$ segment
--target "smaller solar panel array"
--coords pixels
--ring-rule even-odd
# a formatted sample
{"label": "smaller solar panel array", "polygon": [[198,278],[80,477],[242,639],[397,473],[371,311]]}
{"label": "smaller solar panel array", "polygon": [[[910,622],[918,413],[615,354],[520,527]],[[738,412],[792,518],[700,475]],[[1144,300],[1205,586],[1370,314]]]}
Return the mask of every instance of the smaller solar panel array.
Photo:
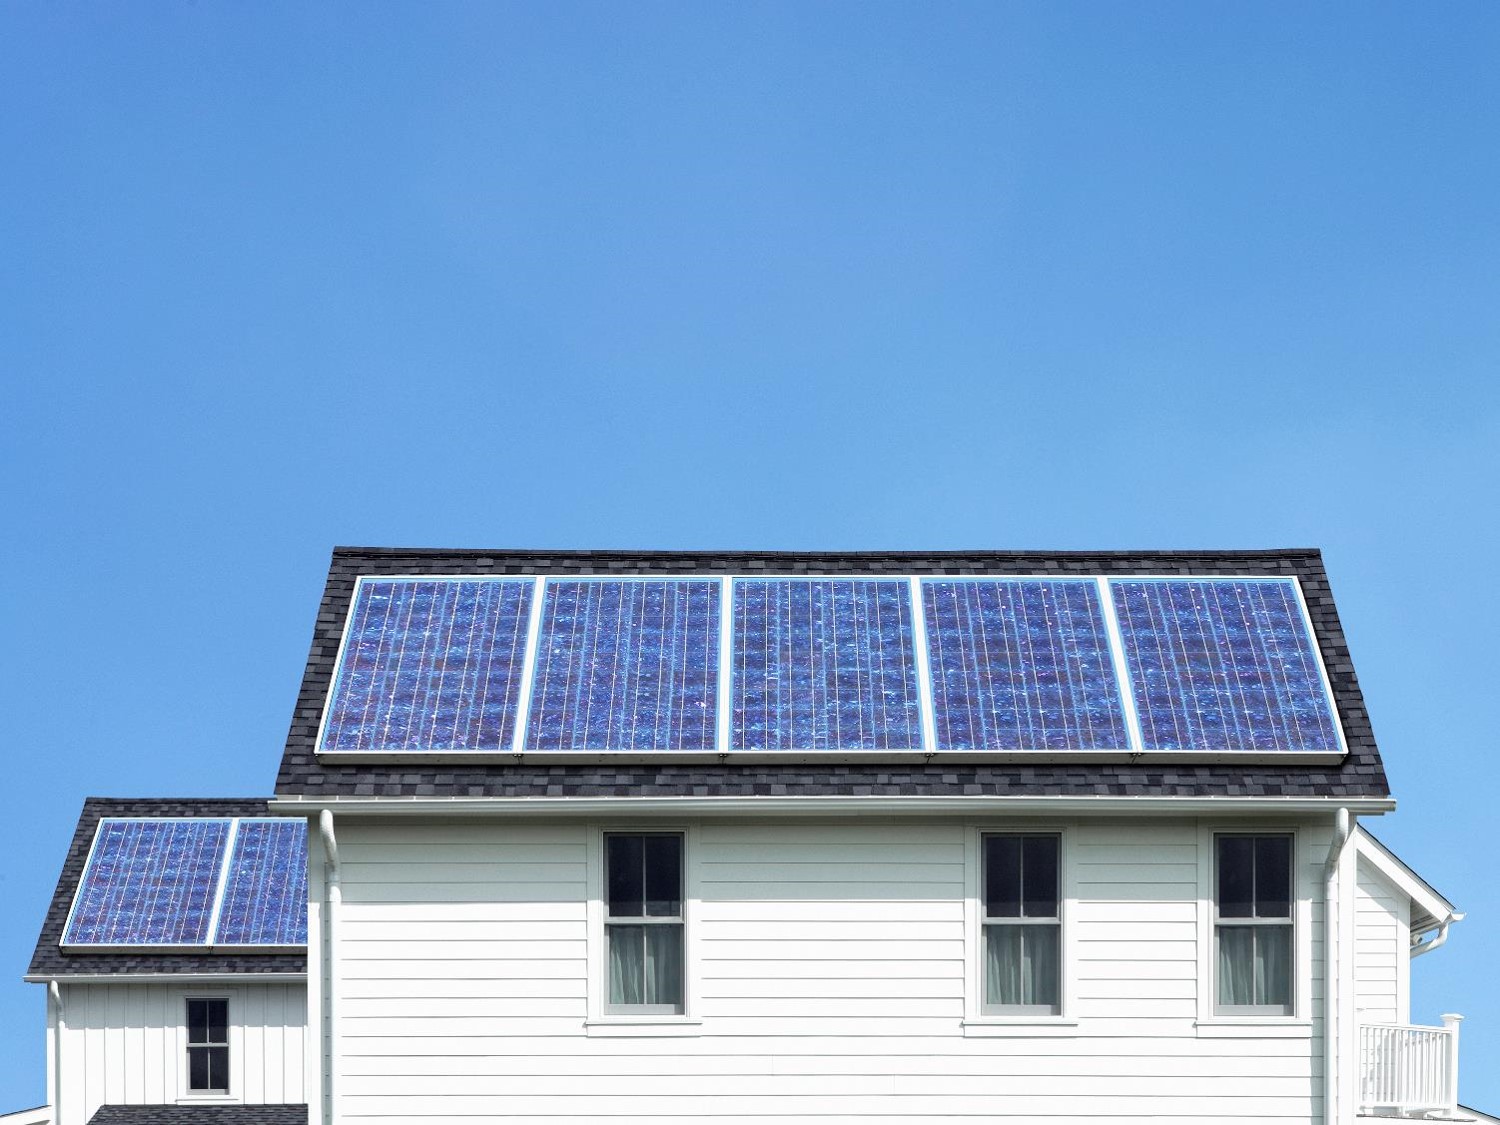
{"label": "smaller solar panel array", "polygon": [[613,577],[598,578],[384,578],[361,580],[351,611],[319,746],[321,752],[488,751],[1267,751],[1341,751],[1337,719],[1295,580],[1277,578]]}
{"label": "smaller solar panel array", "polygon": [[307,944],[307,848],[305,820],[266,818],[105,818],[99,822],[87,864],[78,887],[62,941],[63,946],[159,947],[281,947]]}

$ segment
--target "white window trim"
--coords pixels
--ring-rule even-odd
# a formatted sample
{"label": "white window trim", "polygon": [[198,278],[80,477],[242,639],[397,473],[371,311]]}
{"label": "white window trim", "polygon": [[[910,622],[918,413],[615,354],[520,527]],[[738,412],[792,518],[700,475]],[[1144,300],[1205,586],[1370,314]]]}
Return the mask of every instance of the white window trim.
{"label": "white window trim", "polygon": [[[666,1037],[700,1035],[703,1020],[698,1017],[697,972],[701,963],[698,919],[700,898],[697,825],[680,823],[662,824],[614,823],[590,828],[587,862],[587,1017],[584,1022],[585,1034],[591,1037]],[[683,1011],[679,1013],[644,1013],[637,1015],[608,1010],[607,944],[605,932],[606,904],[604,898],[604,839],[608,834],[677,834],[683,837]]]}
{"label": "white window trim", "polygon": [[[1311,1037],[1311,998],[1313,977],[1312,918],[1313,872],[1310,867],[1305,827],[1291,822],[1258,820],[1241,822],[1200,822],[1198,837],[1198,939],[1197,976],[1198,1016],[1194,1027],[1199,1038],[1288,1037]],[[1216,872],[1216,838],[1222,835],[1286,835],[1292,840],[1292,957],[1292,1001],[1290,1013],[1217,1014],[1217,948],[1215,932]]]}
{"label": "white window trim", "polygon": [[[178,1077],[175,1104],[243,1104],[244,1043],[243,1030],[239,1016],[243,1003],[241,990],[236,987],[178,987],[169,991],[168,999],[169,1009],[176,1012],[176,1025],[168,1041],[175,1043]],[[187,1003],[188,999],[224,999],[228,1002],[227,1021],[229,1052],[229,1090],[224,1093],[189,1090]]]}
{"label": "white window trim", "polygon": [[[1075,906],[1077,896],[1075,865],[1068,826],[1055,822],[1021,823],[1011,822],[970,825],[965,834],[965,893],[964,898],[965,1012],[961,1027],[965,1037],[995,1037],[1066,1036],[1076,1034],[1076,976],[1077,964]],[[1060,1004],[1057,1014],[1027,1013],[1006,1014],[984,1008],[983,860],[982,838],[991,835],[1052,835],[1059,839]]]}

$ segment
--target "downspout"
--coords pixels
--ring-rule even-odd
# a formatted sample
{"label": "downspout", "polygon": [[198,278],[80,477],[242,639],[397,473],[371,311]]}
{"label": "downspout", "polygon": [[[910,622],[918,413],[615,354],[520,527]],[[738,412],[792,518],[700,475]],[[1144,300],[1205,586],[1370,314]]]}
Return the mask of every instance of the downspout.
{"label": "downspout", "polygon": [[56,978],[48,981],[48,1001],[54,1016],[49,1029],[52,1035],[53,1072],[50,1076],[52,1089],[50,1100],[52,1125],[60,1125],[62,1120],[61,1105],[63,1069],[62,1056],[64,1021],[64,1010],[59,986]]}
{"label": "downspout", "polygon": [[339,1067],[340,1046],[337,1003],[338,995],[337,935],[341,901],[340,862],[332,812],[324,808],[319,815],[319,828],[324,851],[326,877],[325,886],[326,940],[324,944],[328,971],[322,974],[324,982],[324,1010],[328,1028],[328,1067],[325,1084],[328,1102],[328,1125],[336,1125],[338,1118],[338,1103],[335,1085]]}
{"label": "downspout", "polygon": [[1336,811],[1333,837],[1323,873],[1325,894],[1324,913],[1324,1018],[1323,1022],[1324,1116],[1325,1125],[1341,1125],[1339,1048],[1343,1035],[1339,1017],[1342,998],[1339,934],[1339,877],[1344,850],[1351,836],[1351,818],[1348,808],[1342,807]]}

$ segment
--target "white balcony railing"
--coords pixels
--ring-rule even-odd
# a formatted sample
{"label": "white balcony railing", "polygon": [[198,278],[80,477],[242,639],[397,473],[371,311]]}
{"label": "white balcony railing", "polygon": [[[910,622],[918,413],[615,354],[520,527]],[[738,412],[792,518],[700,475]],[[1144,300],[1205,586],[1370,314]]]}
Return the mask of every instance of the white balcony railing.
{"label": "white balcony railing", "polygon": [[1462,1016],[1444,1015],[1444,1028],[1394,1025],[1365,1025],[1360,1028],[1361,1109],[1400,1115],[1419,1115],[1446,1111],[1451,1117],[1457,1110],[1458,1026]]}

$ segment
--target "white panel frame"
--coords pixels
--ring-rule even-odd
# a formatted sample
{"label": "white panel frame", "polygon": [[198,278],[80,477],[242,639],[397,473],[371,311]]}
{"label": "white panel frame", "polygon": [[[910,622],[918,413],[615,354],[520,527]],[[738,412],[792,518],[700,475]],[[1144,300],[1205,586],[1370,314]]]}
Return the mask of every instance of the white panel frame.
{"label": "white panel frame", "polygon": [[[216,944],[219,922],[240,823],[245,820],[274,823],[295,823],[306,827],[309,822],[302,816],[274,815],[265,817],[119,816],[103,816],[97,821],[84,866],[73,891],[73,897],[58,946],[71,952],[104,952],[119,953],[137,951],[155,953],[222,954],[239,953],[256,954],[301,953],[307,945],[249,944]],[[80,895],[93,864],[102,826],[107,823],[131,822],[156,823],[200,823],[205,821],[228,822],[229,827],[223,855],[219,862],[210,910],[206,942],[197,944],[110,943],[103,944],[70,943],[66,940],[79,904]]]}
{"label": "white panel frame", "polygon": [[[1225,575],[900,574],[896,573],[788,574],[595,573],[591,574],[359,575],[348,606],[351,612],[365,582],[470,581],[534,583],[514,730],[510,748],[494,751],[343,751],[322,749],[330,704],[339,686],[353,615],[347,612],[313,748],[319,760],[357,764],[403,764],[418,761],[439,764],[494,764],[532,760],[558,764],[615,763],[696,765],[734,760],[749,763],[813,764],[885,763],[1170,764],[1184,763],[1301,766],[1337,766],[1348,754],[1343,718],[1326,669],[1320,636],[1313,625],[1299,575]],[[1293,585],[1341,748],[1327,751],[1145,750],[1112,589],[1114,581],[1183,582],[1275,582]],[[937,749],[931,673],[921,589],[923,581],[1093,581],[1097,584],[1125,721],[1128,746],[1117,750],[1033,750],[999,751]],[[525,739],[534,690],[535,658],[547,583],[551,581],[679,581],[684,579],[720,582],[720,624],[716,727],[718,746],[710,751],[680,751],[646,748],[594,751],[555,751],[526,748]],[[733,716],[733,598],[739,581],[905,581],[909,584],[922,746],[886,750],[736,750],[731,747]]]}

